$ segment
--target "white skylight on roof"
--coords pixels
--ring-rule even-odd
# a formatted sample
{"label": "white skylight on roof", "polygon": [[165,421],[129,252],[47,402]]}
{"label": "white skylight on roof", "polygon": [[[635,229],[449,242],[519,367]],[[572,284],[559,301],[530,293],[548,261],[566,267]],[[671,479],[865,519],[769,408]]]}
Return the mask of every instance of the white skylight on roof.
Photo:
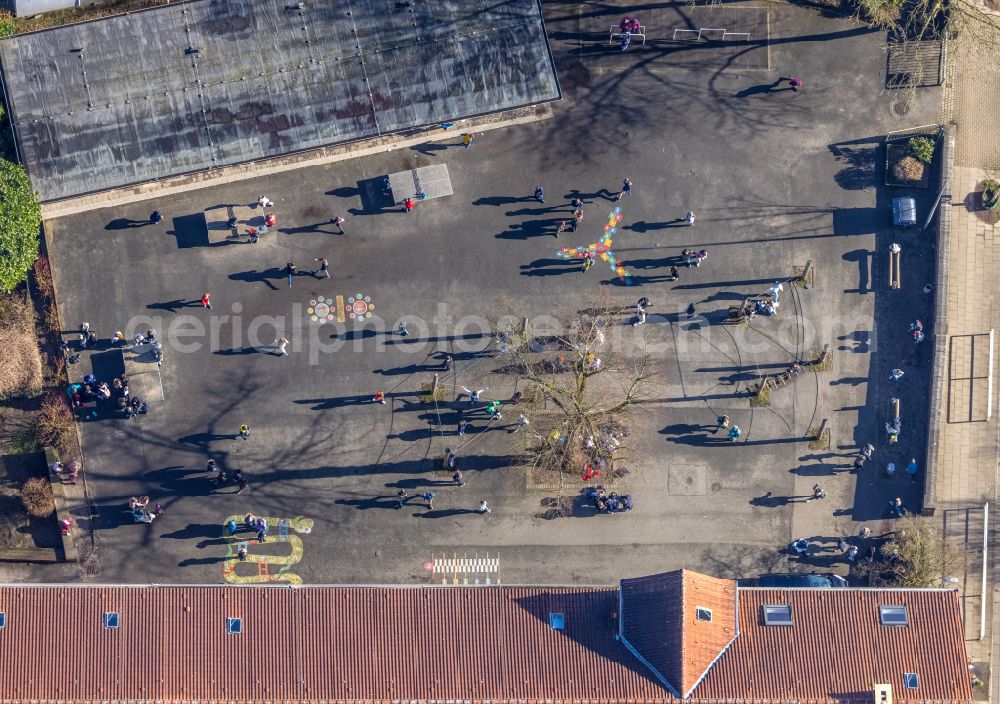
{"label": "white skylight on roof", "polygon": [[879,608],[879,616],[881,625],[886,626],[909,626],[908,617],[905,605],[881,605]]}
{"label": "white skylight on roof", "polygon": [[103,615],[103,619],[104,627],[108,629],[115,629],[119,627],[119,612],[105,612]]}
{"label": "white skylight on roof", "polygon": [[919,681],[918,674],[914,673],[904,673],[904,682],[906,689],[919,689]]}
{"label": "white skylight on roof", "polygon": [[763,619],[766,626],[789,626],[793,625],[791,606],[788,604],[766,604],[762,606]]}
{"label": "white skylight on roof", "polygon": [[242,633],[242,619],[230,617],[226,619],[226,626],[228,634],[237,634],[237,635]]}
{"label": "white skylight on roof", "polygon": [[696,615],[695,613],[696,620],[706,622],[712,622],[712,613],[711,609],[703,607],[696,607]]}

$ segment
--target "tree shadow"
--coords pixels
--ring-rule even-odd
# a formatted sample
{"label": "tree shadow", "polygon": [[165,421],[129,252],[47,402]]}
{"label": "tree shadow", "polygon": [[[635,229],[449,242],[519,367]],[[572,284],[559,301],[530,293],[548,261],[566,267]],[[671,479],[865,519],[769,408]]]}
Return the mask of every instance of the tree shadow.
{"label": "tree shadow", "polygon": [[[836,183],[846,190],[861,190],[874,186],[876,182],[877,162],[877,157],[880,147],[878,143],[872,144],[872,139],[864,139],[828,145],[831,154],[845,166],[833,177]],[[862,146],[858,143],[867,143]]]}

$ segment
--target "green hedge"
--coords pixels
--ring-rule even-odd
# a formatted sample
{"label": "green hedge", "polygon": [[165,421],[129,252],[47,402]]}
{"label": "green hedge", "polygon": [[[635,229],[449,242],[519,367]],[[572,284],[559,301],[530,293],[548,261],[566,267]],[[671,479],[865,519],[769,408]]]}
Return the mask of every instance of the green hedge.
{"label": "green hedge", "polygon": [[20,165],[0,159],[0,291],[9,292],[25,280],[38,255],[41,220],[40,204],[25,171]]}

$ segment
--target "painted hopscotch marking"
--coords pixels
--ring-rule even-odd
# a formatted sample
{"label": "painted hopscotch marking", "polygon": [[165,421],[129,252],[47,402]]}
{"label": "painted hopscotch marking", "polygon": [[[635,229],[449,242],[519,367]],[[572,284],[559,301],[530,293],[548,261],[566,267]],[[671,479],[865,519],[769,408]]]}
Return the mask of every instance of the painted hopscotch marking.
{"label": "painted hopscotch marking", "polygon": [[[224,581],[231,584],[243,584],[285,582],[293,584],[302,584],[302,578],[290,569],[301,561],[304,550],[303,540],[290,532],[302,535],[310,534],[315,523],[312,519],[301,517],[289,520],[284,518],[264,517],[269,526],[277,524],[278,536],[269,536],[263,545],[245,537],[250,532],[242,526],[243,516],[234,515],[227,518],[223,523],[223,536],[226,541],[226,555],[222,569]],[[230,535],[226,526],[231,519],[236,521],[243,535]],[[240,547],[246,547],[249,553],[245,561],[239,560],[238,553]],[[287,554],[274,554],[271,550],[287,551]],[[256,564],[256,574],[250,572]],[[247,566],[239,568],[244,561]]]}
{"label": "painted hopscotch marking", "polygon": [[488,552],[481,558],[477,552],[471,557],[466,553],[461,556],[456,552],[450,556],[432,554],[431,562],[425,564],[433,575],[441,575],[441,584],[446,585],[470,585],[483,585],[502,584],[499,575],[499,553],[491,557]]}
{"label": "painted hopscotch marking", "polygon": [[346,319],[344,300],[344,295],[336,295],[336,313],[338,322],[344,323]]}

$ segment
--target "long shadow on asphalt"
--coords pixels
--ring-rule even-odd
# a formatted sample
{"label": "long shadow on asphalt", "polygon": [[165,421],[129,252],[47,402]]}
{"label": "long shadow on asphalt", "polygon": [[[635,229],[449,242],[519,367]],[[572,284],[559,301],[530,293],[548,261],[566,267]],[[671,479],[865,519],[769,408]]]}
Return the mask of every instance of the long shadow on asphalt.
{"label": "long shadow on asphalt", "polygon": [[774,496],[770,490],[767,493],[759,497],[752,498],[748,503],[753,506],[769,508],[773,508],[785,506],[795,500],[809,498],[802,496]]}
{"label": "long shadow on asphalt", "polygon": [[870,267],[871,253],[865,249],[856,249],[842,255],[842,259],[846,261],[853,261],[857,262],[859,269],[859,283],[857,289],[845,289],[844,293],[852,293],[867,294],[872,292],[870,277]]}
{"label": "long shadow on asphalt", "polygon": [[639,233],[643,233],[663,229],[679,227],[688,227],[684,218],[677,218],[672,220],[659,222],[653,222],[637,221],[629,225],[625,225],[621,229],[634,231]]}
{"label": "long shadow on asphalt", "polygon": [[376,374],[380,374],[384,376],[409,375],[415,373],[423,372],[442,371],[441,364],[412,364],[407,366],[387,369],[376,369],[371,371]]}
{"label": "long shadow on asphalt", "polygon": [[[309,233],[321,233],[341,236],[345,233],[333,229],[333,225],[331,220],[325,220],[320,222],[309,225],[289,228],[284,228],[277,230],[283,234],[289,235]],[[327,229],[323,229],[325,225]]]}
{"label": "long shadow on asphalt", "polygon": [[645,269],[656,269],[680,265],[684,259],[679,255],[670,255],[655,259],[639,259],[622,261],[622,266],[628,270]]}
{"label": "long shadow on asphalt", "polygon": [[177,442],[182,443],[200,446],[206,446],[208,443],[219,440],[229,440],[236,439],[240,437],[239,433],[225,434],[209,433],[205,432],[184,436],[177,438]]}
{"label": "long shadow on asphalt", "polygon": [[254,354],[264,354],[265,352],[263,349],[255,347],[235,347],[237,348],[220,349],[213,352],[215,354],[225,356],[230,356]]}
{"label": "long shadow on asphalt", "polygon": [[564,195],[564,199],[571,200],[574,198],[578,198],[586,203],[591,202],[598,198],[612,202],[616,202],[618,193],[603,188],[599,190],[591,193],[583,193],[575,189]]}
{"label": "long shadow on asphalt", "polygon": [[[673,276],[667,274],[656,276],[634,275],[628,278],[618,277],[600,281],[601,285],[610,285],[622,287],[629,287],[660,283],[668,283],[677,280]],[[628,270],[628,266],[622,265]]]}
{"label": "long shadow on asphalt", "polygon": [[791,473],[801,476],[811,477],[816,476],[833,476],[840,472],[851,471],[853,465],[837,465],[829,463],[812,463],[810,464],[803,464],[788,470]]}
{"label": "long shadow on asphalt", "polygon": [[312,410],[326,410],[343,407],[351,405],[358,405],[371,403],[373,397],[371,394],[361,395],[313,399],[303,399],[295,400],[294,403],[302,405],[309,404],[314,404]]}
{"label": "long shadow on asphalt", "polygon": [[779,276],[780,277],[749,280],[725,281],[691,284],[679,284],[672,287],[674,289],[679,290],[728,287],[758,285],[770,285],[783,278]]}
{"label": "long shadow on asphalt", "polygon": [[558,219],[554,218],[544,219],[529,220],[511,225],[507,231],[494,235],[498,239],[514,239],[525,240],[531,237],[538,237],[542,236],[553,237],[558,223]]}
{"label": "long shadow on asphalt", "polygon": [[435,152],[445,151],[451,147],[457,147],[464,146],[461,142],[448,144],[434,142],[428,143],[415,145],[410,147],[410,150],[431,157],[435,156]]}
{"label": "long shadow on asphalt", "polygon": [[420,513],[414,513],[412,517],[421,518],[431,518],[431,519],[452,517],[461,515],[474,514],[480,513],[477,509],[455,508],[450,509],[430,510]]}
{"label": "long shadow on asphalt", "polygon": [[552,276],[575,272],[579,273],[581,269],[581,265],[579,260],[551,259],[538,259],[528,264],[520,266],[522,276]]}
{"label": "long shadow on asphalt", "polygon": [[548,206],[540,208],[524,208],[517,210],[506,211],[504,215],[512,217],[530,215],[542,215],[546,213],[554,213],[560,210],[565,209],[573,210],[572,206],[567,204],[554,206]]}
{"label": "long shadow on asphalt", "polygon": [[142,220],[137,220],[126,218],[119,218],[109,222],[104,229],[107,230],[119,230],[128,229],[146,226],[153,224],[150,219]]}
{"label": "long shadow on asphalt", "polygon": [[378,496],[362,499],[338,499],[334,501],[335,504],[353,506],[359,510],[378,509],[398,509],[398,501],[395,495],[386,495],[384,496]]}
{"label": "long shadow on asphalt", "polygon": [[192,523],[171,533],[164,533],[159,537],[174,539],[189,539],[196,538],[219,539],[222,528],[220,524],[216,523],[204,524]]}
{"label": "long shadow on asphalt", "polygon": [[189,307],[201,307],[201,303],[200,300],[196,300],[174,299],[174,300],[146,305],[148,309],[159,310],[165,310],[171,312],[177,312],[177,309]]}
{"label": "long shadow on asphalt", "polygon": [[218,557],[190,558],[186,559],[178,563],[178,567],[184,567],[200,565],[209,565],[223,562],[227,559],[226,556],[216,556]]}
{"label": "long shadow on asphalt", "polygon": [[283,269],[275,267],[270,269],[260,271],[250,270],[231,274],[227,277],[231,280],[249,282],[259,282],[263,283],[273,290],[279,290],[278,287],[271,283],[270,279],[279,280],[287,277]]}
{"label": "long shadow on asphalt", "polygon": [[387,488],[417,489],[425,487],[437,487],[456,486],[452,480],[435,480],[423,478],[414,478],[412,479],[405,479],[385,484]]}
{"label": "long shadow on asphalt", "polygon": [[497,206],[509,205],[521,202],[531,201],[535,200],[533,196],[518,197],[502,196],[495,196],[491,197],[482,197],[471,203],[476,206],[484,205]]}
{"label": "long shadow on asphalt", "polygon": [[95,517],[91,525],[96,529],[111,529],[136,523],[135,522],[129,509],[127,501],[123,500],[115,503],[101,505],[95,504],[93,508]]}
{"label": "long shadow on asphalt", "polygon": [[491,337],[490,333],[484,332],[432,337],[426,337],[414,335],[400,336],[396,331],[378,331],[371,328],[363,328],[359,330],[350,330],[342,334],[334,333],[330,335],[330,339],[340,339],[348,341],[373,338],[381,335],[385,337],[386,344],[422,344],[430,342],[450,342],[460,340],[470,340],[481,339],[485,337]]}

